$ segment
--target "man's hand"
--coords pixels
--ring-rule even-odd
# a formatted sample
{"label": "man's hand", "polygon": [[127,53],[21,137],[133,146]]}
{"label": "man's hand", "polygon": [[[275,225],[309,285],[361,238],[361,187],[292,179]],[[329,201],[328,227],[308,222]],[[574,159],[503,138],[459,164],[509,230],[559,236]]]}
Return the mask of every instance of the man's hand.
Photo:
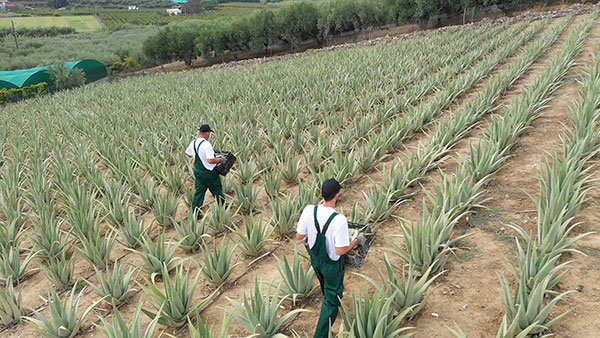
{"label": "man's hand", "polygon": [[225,157],[221,158],[220,157],[220,162],[223,166],[224,165],[227,163],[227,158]]}
{"label": "man's hand", "polygon": [[365,245],[366,241],[367,240],[365,236],[361,235],[360,234],[357,238],[358,242],[358,245],[361,246]]}

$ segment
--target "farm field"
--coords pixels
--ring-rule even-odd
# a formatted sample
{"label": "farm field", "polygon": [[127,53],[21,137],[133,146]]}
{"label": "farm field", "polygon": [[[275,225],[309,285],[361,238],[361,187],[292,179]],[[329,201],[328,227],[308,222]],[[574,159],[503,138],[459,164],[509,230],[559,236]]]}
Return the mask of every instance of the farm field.
{"label": "farm field", "polygon": [[53,26],[64,27],[72,27],[81,32],[90,32],[101,28],[101,25],[95,17],[91,15],[83,15],[81,16],[49,16],[27,17],[4,17],[0,18],[0,27],[8,27],[12,25],[10,21],[14,21],[17,27],[49,27]]}
{"label": "farm field", "polygon": [[166,15],[166,9],[162,8],[148,9],[143,9],[132,11],[127,11],[119,9],[106,9],[99,11],[99,15],[107,26],[123,24],[142,25],[164,25],[174,21],[191,20],[209,20],[235,16],[244,15],[260,9],[277,9],[295,2],[292,0],[279,2],[266,4],[247,2],[230,2],[218,4],[214,10],[211,10],[199,15],[191,16],[170,16]]}
{"label": "farm field", "polygon": [[[217,333],[223,320],[223,309],[237,313],[245,295],[255,295],[255,281],[264,281],[259,290],[283,283],[280,260],[294,261],[295,242],[290,239],[303,206],[318,202],[320,181],[335,176],[345,187],[338,209],[354,222],[368,223],[379,230],[362,269],[346,269],[344,302],[345,322],[339,316],[333,331],[361,320],[355,311],[362,297],[379,300],[381,307],[370,314],[389,324],[386,333],[404,327],[416,337],[456,337],[487,337],[512,337],[520,332],[548,332],[560,337],[593,337],[599,330],[600,290],[597,286],[600,240],[598,233],[600,192],[590,181],[600,177],[600,169],[590,165],[598,159],[598,116],[600,84],[600,24],[597,13],[534,20],[447,28],[401,41],[366,47],[309,53],[281,62],[128,79],[95,88],[82,88],[0,108],[0,156],[0,283],[15,282],[14,293],[21,293],[23,310],[29,317],[50,316],[48,289],[64,300],[81,290],[79,313],[94,306],[80,324],[84,337],[101,336],[100,329],[115,318],[115,309],[94,290],[107,275],[100,270],[139,267],[123,290],[118,313],[128,322],[140,320],[145,328],[152,320],[135,310],[138,304],[150,312],[160,308],[173,327],[157,326],[178,337],[190,337],[186,322],[154,297],[188,274],[190,283],[198,276],[195,292],[180,291],[199,307],[200,318]],[[218,207],[208,193],[204,220],[198,223],[188,218],[193,182],[191,163],[184,151],[200,123],[209,123],[216,131],[210,138],[216,149],[232,150],[240,161],[223,181],[229,207]],[[300,296],[296,305],[287,299],[278,310],[280,317],[296,309],[312,311],[293,314],[279,329],[289,335],[313,335],[322,298],[318,291]],[[5,315],[1,335],[8,337],[37,337],[28,321],[12,324]],[[402,278],[425,284],[426,292],[405,292]],[[165,266],[174,269],[169,276],[153,258],[164,244]],[[235,319],[228,330],[233,337],[250,335]],[[518,306],[527,306],[539,317],[523,319]],[[551,320],[575,307],[556,322]],[[353,337],[371,337],[355,331]]]}

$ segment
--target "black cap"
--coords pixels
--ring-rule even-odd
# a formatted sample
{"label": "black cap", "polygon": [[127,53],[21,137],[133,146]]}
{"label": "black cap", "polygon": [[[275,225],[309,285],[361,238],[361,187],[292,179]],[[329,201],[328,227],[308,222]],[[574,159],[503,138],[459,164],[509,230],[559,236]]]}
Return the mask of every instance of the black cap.
{"label": "black cap", "polygon": [[321,193],[326,202],[334,198],[337,193],[343,188],[341,184],[335,179],[334,178],[330,178],[330,179],[325,180],[322,185]]}
{"label": "black cap", "polygon": [[198,132],[214,132],[208,124],[203,124],[205,125],[201,125],[198,130],[200,131]]}

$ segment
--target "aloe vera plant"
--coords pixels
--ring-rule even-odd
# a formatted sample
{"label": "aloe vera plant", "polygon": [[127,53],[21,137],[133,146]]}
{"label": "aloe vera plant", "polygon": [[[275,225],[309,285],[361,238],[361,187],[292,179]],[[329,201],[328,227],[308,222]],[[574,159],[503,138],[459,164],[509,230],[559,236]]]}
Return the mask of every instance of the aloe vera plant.
{"label": "aloe vera plant", "polygon": [[218,245],[214,242],[211,249],[206,245],[202,253],[203,259],[202,273],[205,279],[212,284],[219,285],[223,284],[231,274],[236,266],[241,263],[236,263],[237,257],[233,263],[232,260],[237,245],[230,247],[228,241],[220,241],[222,242]]}
{"label": "aloe vera plant", "polygon": [[[509,320],[517,323],[516,333],[526,330],[530,330],[528,334],[538,334],[558,321],[570,312],[569,310],[548,320],[548,316],[557,302],[574,290],[569,291],[558,294],[546,303],[545,299],[545,295],[549,293],[549,284],[553,277],[549,275],[540,280],[536,280],[531,288],[528,287],[525,279],[521,276],[517,282],[514,294],[511,293],[508,281],[503,277],[501,277],[501,283],[503,291],[503,297],[506,314]],[[531,324],[536,326],[530,329]]]}
{"label": "aloe vera plant", "polygon": [[113,228],[117,235],[119,236],[120,240],[119,242],[128,248],[133,249],[137,248],[140,244],[139,240],[145,236],[149,235],[152,227],[146,227],[144,219],[138,219],[133,212],[129,212],[124,220],[123,224],[118,228]]}
{"label": "aloe vera plant", "polygon": [[154,201],[152,209],[152,213],[154,214],[156,223],[164,227],[169,227],[173,226],[175,222],[175,218],[179,202],[177,198],[174,195],[168,194],[164,196],[157,196]]}
{"label": "aloe vera plant", "polygon": [[216,204],[211,207],[211,214],[207,222],[207,226],[215,231],[215,232],[220,233],[232,227],[233,225],[232,216],[231,212],[232,204],[227,205],[223,204]]}
{"label": "aloe vera plant", "polygon": [[0,282],[2,282],[5,286],[9,280],[16,284],[17,284],[30,273],[38,269],[26,269],[32,260],[36,256],[36,252],[30,250],[23,261],[21,261],[21,256],[19,243],[15,243],[15,245],[5,248],[0,253]]}
{"label": "aloe vera plant", "polygon": [[258,195],[258,191],[254,190],[253,181],[249,181],[247,184],[234,185],[235,197],[235,202],[238,207],[239,211],[245,214],[249,214],[256,209],[257,205]]}
{"label": "aloe vera plant", "polygon": [[150,304],[157,312],[142,309],[142,311],[152,319],[157,319],[159,324],[172,327],[179,327],[184,325],[201,309],[210,303],[216,291],[211,295],[205,298],[200,302],[194,305],[193,300],[194,292],[198,284],[200,273],[198,273],[194,279],[190,281],[190,274],[189,270],[186,271],[180,264],[176,269],[173,282],[169,276],[169,271],[166,266],[163,266],[162,273],[164,280],[164,292],[155,285],[154,281],[146,280],[148,286],[140,285],[150,300]]}
{"label": "aloe vera plant", "polygon": [[72,254],[70,258],[68,258],[66,250],[61,252],[61,254],[49,259],[46,266],[42,264],[40,266],[40,270],[45,274],[47,279],[53,283],[56,290],[61,291],[66,291],[73,283],[73,279],[76,259],[75,258],[75,254]]}
{"label": "aloe vera plant", "polygon": [[254,291],[249,295],[244,294],[242,305],[228,298],[231,304],[235,307],[235,311],[227,310],[237,322],[253,336],[259,338],[264,338],[273,337],[276,333],[285,323],[289,319],[298,313],[303,312],[309,312],[308,310],[300,309],[295,309],[280,317],[277,316],[277,312],[284,301],[286,297],[280,298],[280,287],[273,292],[270,286],[265,295],[261,289],[263,285],[255,279],[254,287]]}
{"label": "aloe vera plant", "polygon": [[109,338],[151,338],[155,336],[155,333],[158,322],[159,316],[156,316],[150,323],[144,332],[142,325],[141,317],[143,302],[139,302],[135,310],[131,319],[127,321],[123,318],[116,305],[113,305],[113,310],[114,316],[112,323],[108,323],[101,315],[99,318],[103,325],[93,324],[98,328]]}
{"label": "aloe vera plant", "polygon": [[256,175],[255,171],[254,170],[252,162],[240,161],[239,164],[238,168],[236,172],[236,177],[237,177],[240,184],[246,184],[253,181]]}
{"label": "aloe vera plant", "polygon": [[278,264],[277,268],[282,279],[283,283],[281,291],[290,298],[295,306],[297,301],[305,299],[313,293],[318,287],[318,285],[313,285],[315,273],[310,264],[310,262],[306,262],[305,266],[303,266],[303,261],[300,257],[296,246],[295,248],[293,257],[291,264],[285,256],[281,259],[276,257]]}
{"label": "aloe vera plant", "polygon": [[293,183],[297,182],[298,176],[302,168],[301,163],[293,158],[288,157],[282,164],[283,168],[282,174],[283,180],[289,183]]}
{"label": "aloe vera plant", "polygon": [[66,300],[61,300],[56,290],[50,288],[49,297],[50,301],[49,305],[50,311],[50,317],[48,318],[39,313],[36,313],[37,319],[32,317],[25,317],[33,326],[36,333],[43,337],[53,338],[56,337],[73,338],[79,334],[85,319],[93,309],[101,300],[96,301],[87,308],[81,313],[79,313],[79,304],[84,290],[81,290],[79,294],[75,296],[76,291],[74,287]]}
{"label": "aloe vera plant", "polygon": [[142,260],[144,265],[140,269],[148,274],[155,275],[161,275],[164,266],[168,272],[172,271],[178,264],[179,259],[175,257],[175,253],[181,242],[165,242],[164,235],[162,232],[157,238],[155,244],[149,236],[145,236],[140,239],[140,250],[128,249],[137,254]]}
{"label": "aloe vera plant", "polygon": [[[429,286],[443,273],[441,272],[431,276],[432,266],[430,266],[420,277],[419,274],[412,265],[399,267],[391,263],[386,255],[384,259],[385,265],[385,273],[378,267],[376,267],[383,283],[379,284],[373,279],[363,274],[360,275],[364,278],[376,288],[378,292],[386,297],[394,300],[394,310],[400,313],[407,309],[411,309],[407,314],[408,318],[412,318],[415,314],[419,312],[435,289],[428,291]],[[396,275],[396,270],[400,270],[400,276]]]}
{"label": "aloe vera plant", "polygon": [[193,321],[188,321],[188,325],[191,338],[229,338],[228,331],[233,317],[229,316],[225,314],[223,319],[221,329],[218,334],[213,333],[213,328],[204,323],[200,317],[197,315],[195,321],[197,325],[195,327],[192,322]]}
{"label": "aloe vera plant", "polygon": [[95,270],[99,285],[97,286],[93,283],[85,280],[95,291],[100,296],[106,301],[113,304],[115,306],[119,306],[126,302],[134,295],[137,290],[131,286],[135,280],[140,270],[134,268],[130,268],[127,273],[124,273],[123,266],[119,261],[115,261],[111,271],[111,267],[106,267],[103,271],[96,268]]}
{"label": "aloe vera plant", "polygon": [[118,227],[122,226],[127,216],[129,205],[129,192],[122,184],[113,184],[106,182],[104,184],[104,207],[108,212],[106,220],[114,227]]}
{"label": "aloe vera plant", "polygon": [[24,231],[24,229],[20,225],[20,219],[13,219],[5,221],[0,221],[0,251],[8,247],[12,246],[18,242],[20,238]]}
{"label": "aloe vera plant", "polygon": [[263,175],[264,187],[267,194],[272,200],[278,197],[282,182],[283,178],[281,172],[273,172],[271,173],[267,173]]}
{"label": "aloe vera plant", "polygon": [[66,249],[68,242],[65,237],[65,233],[61,228],[63,222],[56,219],[52,212],[43,212],[37,217],[32,219],[34,231],[30,234],[30,239],[35,249],[38,253],[38,257],[48,260],[57,256]]}
{"label": "aloe vera plant", "polygon": [[21,319],[24,314],[22,303],[21,293],[17,294],[16,295],[11,277],[10,276],[6,282],[6,286],[0,289],[0,324],[6,326],[18,323]]}
{"label": "aloe vera plant", "polygon": [[249,218],[244,219],[244,230],[237,229],[233,232],[238,238],[244,256],[249,257],[254,257],[258,256],[268,242],[269,232],[268,225],[261,219],[255,221],[251,214]]}
{"label": "aloe vera plant", "polygon": [[295,222],[298,216],[298,202],[297,198],[288,196],[284,201],[283,198],[276,198],[271,204],[273,215],[270,221],[274,232],[279,238],[284,238],[295,231]]}
{"label": "aloe vera plant", "polygon": [[79,237],[82,247],[83,248],[76,247],[77,250],[85,260],[86,259],[93,267],[101,269],[105,267],[110,261],[110,255],[116,239],[113,231],[110,231],[106,236],[102,236],[99,228],[95,228],[92,233],[88,235],[90,237]]}
{"label": "aloe vera plant", "polygon": [[371,298],[366,288],[362,296],[351,295],[353,312],[343,302],[341,305],[344,330],[348,331],[352,337],[361,338],[379,337],[383,338],[402,337],[410,337],[411,335],[401,334],[413,328],[407,327],[400,328],[400,325],[412,308],[408,308],[394,316],[393,305],[393,298],[388,298],[376,291]]}
{"label": "aloe vera plant", "polygon": [[179,223],[175,223],[175,228],[177,233],[181,240],[181,246],[186,252],[190,253],[194,253],[200,250],[205,239],[210,236],[206,233],[206,221],[204,220],[198,221],[193,213],[189,213],[187,219]]}

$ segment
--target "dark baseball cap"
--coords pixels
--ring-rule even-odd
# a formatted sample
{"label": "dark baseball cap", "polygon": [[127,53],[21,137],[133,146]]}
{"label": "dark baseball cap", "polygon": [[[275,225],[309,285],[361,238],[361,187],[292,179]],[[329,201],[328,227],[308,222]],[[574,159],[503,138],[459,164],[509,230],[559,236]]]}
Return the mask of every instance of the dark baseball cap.
{"label": "dark baseball cap", "polygon": [[208,124],[204,124],[200,126],[198,130],[200,131],[198,132],[214,132]]}
{"label": "dark baseball cap", "polygon": [[335,179],[334,178],[330,178],[330,179],[325,180],[322,185],[321,193],[323,198],[327,201],[328,201],[334,198],[337,193],[343,188],[341,184]]}

